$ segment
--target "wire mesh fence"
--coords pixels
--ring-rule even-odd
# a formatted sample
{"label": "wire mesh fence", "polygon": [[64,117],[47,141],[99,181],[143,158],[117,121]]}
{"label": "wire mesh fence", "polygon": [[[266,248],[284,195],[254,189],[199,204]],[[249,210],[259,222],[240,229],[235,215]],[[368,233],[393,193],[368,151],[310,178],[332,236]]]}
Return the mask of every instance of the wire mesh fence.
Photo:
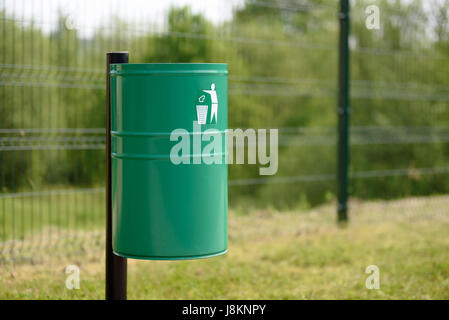
{"label": "wire mesh fence", "polygon": [[365,28],[365,16],[353,13],[363,12],[369,2],[362,1],[354,4],[353,9],[351,52],[351,162],[352,178],[350,188],[352,199],[352,213],[366,209],[366,204],[361,199],[403,199],[399,201],[389,201],[393,204],[397,202],[396,209],[391,209],[392,214],[399,210],[413,214],[418,214],[423,211],[421,206],[424,202],[437,215],[449,207],[448,198],[443,195],[448,193],[448,144],[447,137],[449,108],[449,57],[447,53],[447,17],[449,1],[438,1],[433,3],[403,2],[387,5],[379,1],[373,3],[379,5],[383,36],[379,37],[379,32]]}
{"label": "wire mesh fence", "polygon": [[[307,208],[335,202],[337,122],[338,1],[169,1],[165,2],[127,1],[3,0],[1,5],[0,92],[1,113],[0,124],[0,256],[2,261],[38,261],[42,256],[74,253],[102,246],[104,220],[105,124],[105,51],[130,50],[130,62],[225,62],[229,64],[229,121],[232,128],[279,128],[279,161],[277,175],[259,177],[257,165],[233,165],[230,169],[230,207],[248,207]],[[353,3],[351,10],[351,112],[350,213],[368,209],[374,204],[419,213],[422,197],[439,211],[449,207],[448,191],[449,125],[448,121],[449,73],[447,38],[426,34],[439,27],[417,17],[430,15],[432,8],[416,6],[415,2],[395,4],[377,1],[381,14],[381,32],[365,28],[365,2]],[[393,203],[389,199],[403,199]]]}

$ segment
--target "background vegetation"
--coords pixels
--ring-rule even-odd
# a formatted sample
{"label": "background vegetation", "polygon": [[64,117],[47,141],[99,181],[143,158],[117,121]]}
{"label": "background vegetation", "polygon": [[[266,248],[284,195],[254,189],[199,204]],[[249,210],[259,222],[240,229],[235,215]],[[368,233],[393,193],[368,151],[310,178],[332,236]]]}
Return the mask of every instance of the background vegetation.
{"label": "background vegetation", "polygon": [[[148,30],[143,26],[115,19],[113,27],[97,28],[91,38],[81,37],[76,29],[70,29],[62,11],[56,29],[48,33],[41,30],[38,22],[18,23],[8,12],[3,12],[3,39],[0,44],[3,86],[0,95],[2,103],[2,128],[104,128],[104,87],[102,70],[105,50],[130,49],[132,62],[225,62],[230,65],[229,127],[281,128],[278,178],[312,176],[301,183],[245,183],[245,179],[258,178],[256,166],[231,166],[230,180],[239,180],[231,190],[231,204],[243,203],[251,199],[261,204],[285,208],[320,204],[335,198],[333,177],[314,179],[314,175],[335,175],[336,87],[338,38],[337,1],[316,1],[310,6],[301,7],[294,1],[277,2],[273,0],[262,5],[249,1],[235,9],[232,20],[215,24],[186,7],[170,8],[163,31]],[[436,1],[430,9],[421,1],[384,1],[376,1],[381,13],[381,30],[370,30],[365,27],[365,0],[352,3],[351,60],[352,127],[351,172],[405,169],[406,174],[374,179],[354,179],[351,184],[351,196],[358,198],[388,198],[449,192],[447,174],[421,175],[419,168],[445,168],[449,157],[448,134],[449,66],[447,1]],[[76,187],[100,185],[105,178],[101,150],[67,150],[52,152],[33,151],[25,156],[12,152],[2,152],[2,182],[2,193],[20,190],[36,190],[45,186],[68,184]],[[81,133],[74,133],[73,138],[86,139]],[[90,136],[89,144],[102,138]]]}

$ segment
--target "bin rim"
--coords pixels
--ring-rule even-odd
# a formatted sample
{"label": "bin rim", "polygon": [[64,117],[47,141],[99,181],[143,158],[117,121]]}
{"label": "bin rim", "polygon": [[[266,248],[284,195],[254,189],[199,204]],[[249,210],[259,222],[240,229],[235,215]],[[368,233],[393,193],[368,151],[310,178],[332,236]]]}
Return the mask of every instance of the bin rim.
{"label": "bin rim", "polygon": [[228,63],[128,63],[126,64],[110,64],[111,75],[126,74],[140,74],[175,73],[179,73],[183,74],[187,73],[228,74]]}

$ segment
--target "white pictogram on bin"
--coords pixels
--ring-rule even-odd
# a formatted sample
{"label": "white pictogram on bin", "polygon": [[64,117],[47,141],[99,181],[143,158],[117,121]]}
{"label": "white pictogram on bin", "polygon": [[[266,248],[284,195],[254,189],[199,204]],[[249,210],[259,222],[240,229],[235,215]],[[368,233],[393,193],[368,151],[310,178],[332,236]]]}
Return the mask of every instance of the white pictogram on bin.
{"label": "white pictogram on bin", "polygon": [[215,118],[215,122],[217,123],[217,119],[218,103],[218,99],[217,94],[215,89],[215,85],[216,84],[212,83],[211,88],[211,90],[202,90],[205,92],[209,94],[210,94],[212,106],[211,104],[211,113],[210,122],[212,123],[213,118]]}
{"label": "white pictogram on bin", "polygon": [[[210,124],[215,118],[215,124],[217,121],[218,105],[218,101],[217,94],[215,89],[215,85],[213,82],[211,85],[211,90],[201,90],[204,92],[210,95],[211,103],[211,109]],[[197,113],[198,124],[206,124],[207,120],[208,109],[208,105],[196,105]],[[205,95],[203,95],[197,100],[201,103],[203,103],[205,99]]]}
{"label": "white pictogram on bin", "polygon": [[197,111],[198,124],[206,124],[207,114],[208,109],[208,105],[196,105]]}

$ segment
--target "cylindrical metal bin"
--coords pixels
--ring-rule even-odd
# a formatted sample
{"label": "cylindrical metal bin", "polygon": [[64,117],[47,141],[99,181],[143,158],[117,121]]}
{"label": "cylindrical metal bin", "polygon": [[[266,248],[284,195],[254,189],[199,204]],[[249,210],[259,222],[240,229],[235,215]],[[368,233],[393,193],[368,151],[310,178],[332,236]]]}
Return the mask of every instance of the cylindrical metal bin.
{"label": "cylindrical metal bin", "polygon": [[113,229],[113,249],[115,254],[129,258],[165,260],[202,258],[223,254],[227,249],[227,152],[227,64],[187,63],[159,64],[111,64],[111,133]]}

